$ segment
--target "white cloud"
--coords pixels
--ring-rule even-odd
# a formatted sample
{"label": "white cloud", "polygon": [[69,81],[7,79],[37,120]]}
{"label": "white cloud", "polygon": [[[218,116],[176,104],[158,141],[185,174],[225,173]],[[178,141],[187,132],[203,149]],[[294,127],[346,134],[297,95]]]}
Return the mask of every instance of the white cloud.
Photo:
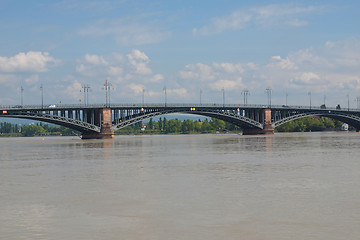
{"label": "white cloud", "polygon": [[251,15],[243,11],[238,11],[226,16],[215,18],[214,18],[210,24],[202,27],[198,29],[194,27],[193,32],[194,34],[207,35],[221,33],[222,31],[229,30],[234,30],[241,29],[245,28],[247,23],[251,21],[252,17]]}
{"label": "white cloud", "polygon": [[319,75],[315,73],[311,72],[306,72],[302,73],[295,81],[297,84],[308,85],[306,86],[316,85],[320,83],[324,83],[321,79]]}
{"label": "white cloud", "polygon": [[208,65],[201,63],[186,65],[184,70],[180,71],[179,76],[185,80],[187,80],[186,84],[193,86],[197,83],[201,86],[196,87],[197,89],[209,87],[211,90],[218,91],[224,87],[230,91],[238,89],[245,86],[242,81],[241,75],[247,71],[244,69],[253,69],[255,64],[246,65],[248,64],[230,63],[218,63],[216,62],[211,65]]}
{"label": "white cloud", "polygon": [[148,75],[152,73],[152,71],[147,65],[150,61],[148,57],[145,53],[136,49],[132,51],[132,53],[127,55],[129,61],[131,65],[135,68],[135,72],[139,74]]}
{"label": "white cloud", "polygon": [[236,80],[219,80],[209,85],[211,89],[215,91],[219,91],[222,89],[230,91],[242,88],[245,86],[242,83],[242,79],[240,78]]}
{"label": "white cloud", "polygon": [[128,88],[134,92],[132,93],[139,94],[143,92],[143,89],[145,89],[145,86],[141,84],[131,84],[127,85]]}
{"label": "white cloud", "polygon": [[80,31],[79,34],[82,35],[96,37],[108,36],[109,35],[115,37],[116,41],[119,45],[132,46],[148,44],[160,42],[167,38],[169,35],[169,33],[162,31],[160,27],[161,23],[156,21],[152,21],[147,19],[142,19],[142,17],[137,17],[135,16],[112,21],[102,20],[95,23]]}
{"label": "white cloud", "polygon": [[212,67],[202,63],[198,63],[196,64],[190,64],[185,66],[185,70],[181,71],[180,70],[180,75],[182,78],[189,79],[194,79],[202,81],[206,81],[213,80],[214,78],[213,71]]}
{"label": "white cloud", "polygon": [[206,92],[203,97],[210,96],[207,101],[213,101],[214,96],[219,96],[218,92],[225,88],[227,99],[240,99],[239,94],[243,88],[249,89],[252,93],[251,97],[254,97],[254,92],[259,92],[258,95],[263,97],[265,88],[270,85],[273,88],[275,95],[282,91],[295,91],[306,96],[306,92],[310,89],[315,94],[320,94],[323,96],[324,92],[341,92],[345,96],[347,92],[353,92],[360,89],[360,41],[355,39],[338,42],[329,42],[321,46],[311,47],[293,52],[285,56],[274,56],[270,58],[268,62],[264,64],[252,63],[233,63],[229,62],[221,63],[217,62],[209,64],[201,63],[191,64],[185,65],[183,69],[179,72],[180,81],[177,81],[177,87],[181,88],[184,87],[192,94],[193,99],[197,99],[199,88]]}
{"label": "white cloud", "polygon": [[253,24],[263,27],[270,26],[285,25],[293,27],[299,27],[303,26],[308,25],[308,22],[299,18],[305,18],[307,15],[321,11],[324,7],[307,6],[309,7],[299,7],[288,4],[275,4],[259,7],[240,9],[235,11],[228,15],[223,16],[214,18],[210,23],[197,29],[197,28],[192,29],[194,34],[203,35],[208,35],[217,34],[227,30],[236,30],[243,29]]}
{"label": "white cloud", "polygon": [[86,54],[85,57],[84,56],[86,62],[94,65],[108,65],[108,63],[104,60],[105,59],[101,56]]}
{"label": "white cloud", "polygon": [[158,98],[162,96],[163,96],[163,92],[157,91],[147,91],[147,95],[150,97],[154,97]]}
{"label": "white cloud", "polygon": [[148,82],[154,83],[158,83],[163,82],[164,78],[165,77],[161,74],[157,74],[155,75],[148,80]]}
{"label": "white cloud", "polygon": [[39,80],[39,75],[35,74],[37,75],[32,75],[29,77],[25,79],[25,83],[29,84],[33,84],[38,82]]}
{"label": "white cloud", "polygon": [[124,70],[122,69],[124,68],[114,66],[110,66],[109,69],[108,73],[110,74],[108,75],[116,76],[120,76],[122,75]]}
{"label": "white cloud", "polygon": [[65,91],[63,91],[63,93],[72,98],[77,100],[81,98],[81,94],[82,86],[80,82],[76,80],[74,80],[71,84],[66,87]]}
{"label": "white cloud", "polygon": [[174,94],[179,96],[183,96],[187,95],[188,92],[186,88],[180,88],[176,89],[167,89],[167,93],[170,94]]}
{"label": "white cloud", "polygon": [[276,66],[282,69],[294,70],[298,69],[298,68],[295,63],[291,61],[288,57],[285,59],[284,59],[279,56],[274,56],[270,59],[274,60],[269,64],[275,66]]}
{"label": "white cloud", "polygon": [[46,72],[51,67],[55,66],[60,62],[57,60],[51,56],[50,56],[48,52],[43,52],[45,53],[39,52],[30,51],[26,53],[22,52],[12,57],[4,57],[0,56],[0,71],[3,72],[15,73],[16,72]]}
{"label": "white cloud", "polygon": [[[123,98],[130,99],[134,98],[134,93],[137,94],[141,92],[143,88],[147,88],[146,84],[158,87],[159,83],[163,83],[164,79],[164,75],[157,73],[155,75],[150,67],[151,60],[146,54],[146,53],[134,48],[130,53],[122,55],[123,54],[115,53],[108,55],[101,55],[87,54],[77,61],[76,72],[80,75],[75,79],[80,79],[84,76],[83,82],[92,86],[99,84],[99,79],[102,83],[106,79],[113,84],[113,87],[121,94],[117,95],[113,95],[112,98],[118,98],[122,100]],[[146,92],[147,96],[148,92]]]}
{"label": "white cloud", "polygon": [[225,63],[213,63],[213,66],[217,69],[223,70],[224,71],[228,73],[236,73],[234,72],[243,73],[244,71],[244,70],[241,65],[242,64]]}
{"label": "white cloud", "polygon": [[286,88],[303,89],[310,86],[314,92],[335,91],[339,91],[343,90],[350,91],[360,88],[358,80],[360,73],[360,58],[358,54],[360,51],[360,41],[355,39],[351,39],[346,41],[334,42],[326,42],[323,46],[306,48],[290,54],[284,58],[278,56],[274,56],[270,59],[270,63],[263,69],[255,72],[255,75],[260,76],[267,83],[273,83],[278,88]]}
{"label": "white cloud", "polygon": [[254,63],[250,62],[244,65],[246,66],[246,67],[251,70],[255,70],[257,67],[258,66]]}

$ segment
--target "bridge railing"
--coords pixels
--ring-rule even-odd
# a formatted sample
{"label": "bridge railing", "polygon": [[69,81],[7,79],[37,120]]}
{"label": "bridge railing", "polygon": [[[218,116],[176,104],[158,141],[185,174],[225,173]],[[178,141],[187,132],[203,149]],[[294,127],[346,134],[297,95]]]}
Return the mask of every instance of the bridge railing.
{"label": "bridge railing", "polygon": [[[340,111],[345,111],[360,112],[360,109],[350,108],[344,108],[338,109],[334,107],[328,107],[324,108],[315,106],[298,106],[273,105],[270,107],[268,105],[260,104],[230,104],[208,103],[203,104],[195,103],[185,103],[187,104],[175,103],[168,104],[160,103],[147,103],[143,104],[139,103],[132,103],[116,104],[117,103],[109,105],[112,108],[151,108],[151,107],[158,108],[164,108],[162,107],[171,108],[189,107],[222,108],[242,108],[240,109],[253,108],[264,109],[269,108],[276,110],[284,110],[288,109],[299,110],[317,110]],[[54,110],[77,109],[86,109],[103,108],[110,107],[103,104],[93,104],[89,105],[79,104],[51,104],[46,106],[38,105],[6,105],[0,106],[0,110],[39,110],[50,111]]]}

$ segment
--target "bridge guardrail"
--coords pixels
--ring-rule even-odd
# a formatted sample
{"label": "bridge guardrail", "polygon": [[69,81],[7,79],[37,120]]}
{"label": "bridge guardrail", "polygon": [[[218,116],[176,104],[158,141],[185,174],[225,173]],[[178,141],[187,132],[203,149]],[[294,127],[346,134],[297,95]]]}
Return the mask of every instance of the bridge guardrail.
{"label": "bridge guardrail", "polygon": [[[211,104],[207,103],[203,104],[195,103],[196,104],[188,103],[185,104],[175,103],[166,104],[162,103],[148,103],[144,104],[138,103],[126,103],[122,104],[111,104],[110,107],[113,108],[127,108],[140,107],[138,108],[146,107],[144,108],[151,107],[161,108],[164,107],[190,107],[223,108],[261,108],[259,109],[269,108],[269,106],[262,104],[219,104],[215,103]],[[87,109],[100,108],[104,108],[107,106],[104,104],[93,104],[89,105],[77,104],[66,104],[54,105],[49,105],[44,106],[40,105],[8,105],[0,106],[0,110],[19,110],[23,109],[28,110],[46,110],[46,111],[67,109],[71,108],[76,109]],[[350,108],[346,108],[338,109],[334,107],[329,107],[323,108],[315,106],[298,106],[272,105],[270,108],[273,109],[280,109],[309,110],[314,110],[345,111],[360,112],[360,109]]]}

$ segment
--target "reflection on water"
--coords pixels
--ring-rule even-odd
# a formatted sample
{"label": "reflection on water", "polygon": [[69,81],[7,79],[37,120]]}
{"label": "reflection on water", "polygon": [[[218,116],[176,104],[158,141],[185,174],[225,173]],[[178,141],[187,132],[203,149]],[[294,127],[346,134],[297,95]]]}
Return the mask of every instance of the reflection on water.
{"label": "reflection on water", "polygon": [[0,239],[296,239],[358,239],[360,219],[360,174],[359,147],[360,133],[310,133],[304,134],[276,134],[272,136],[210,135],[136,136],[123,136],[110,140],[82,140],[70,137],[28,138],[0,138]]}

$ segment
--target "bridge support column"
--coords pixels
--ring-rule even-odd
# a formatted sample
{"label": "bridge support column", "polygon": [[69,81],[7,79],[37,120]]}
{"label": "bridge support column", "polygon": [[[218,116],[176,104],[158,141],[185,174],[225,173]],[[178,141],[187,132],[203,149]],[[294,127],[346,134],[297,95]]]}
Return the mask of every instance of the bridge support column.
{"label": "bridge support column", "polygon": [[264,128],[262,129],[243,129],[243,135],[252,135],[269,134],[274,134],[274,128],[272,127],[271,118],[271,109],[264,109],[262,113],[263,115],[264,122],[263,124]]}
{"label": "bridge support column", "polygon": [[112,128],[111,109],[109,108],[105,108],[107,109],[100,109],[98,114],[94,114],[98,116],[100,115],[101,121],[101,128],[100,133],[85,133],[82,135],[82,139],[106,139],[113,138],[114,136],[114,132]]}

